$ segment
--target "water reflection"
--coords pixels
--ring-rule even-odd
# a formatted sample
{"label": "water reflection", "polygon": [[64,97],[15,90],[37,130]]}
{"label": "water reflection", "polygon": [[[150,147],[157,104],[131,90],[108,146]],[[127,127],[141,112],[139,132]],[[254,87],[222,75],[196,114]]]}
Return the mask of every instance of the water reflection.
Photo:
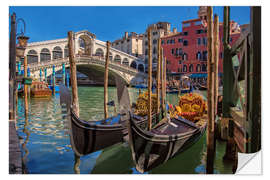
{"label": "water reflection", "polygon": [[[130,173],[134,174],[138,173],[135,169],[131,154],[131,151],[127,143],[120,143],[102,150],[90,154],[82,157],[76,157],[71,147],[68,132],[68,128],[66,116],[62,111],[58,93],[50,99],[29,99],[29,109],[28,118],[25,118],[24,109],[24,100],[21,98],[18,99],[17,126],[19,135],[23,138],[21,143],[24,154],[24,162],[28,169],[28,173],[35,174],[35,173],[44,174],[75,174],[73,173],[87,174],[91,173],[96,174],[123,174]],[[147,173],[157,174],[170,173],[178,174],[181,173],[204,173],[206,150],[206,134],[200,140],[189,149],[180,154],[163,165],[160,166]],[[103,87],[79,87],[80,117],[85,120],[89,121],[99,119],[103,119],[104,115],[103,110]],[[224,143],[217,143],[217,157],[215,163],[217,173],[231,173],[231,165],[222,163],[222,157],[226,148]],[[109,101],[114,100],[118,108],[116,88],[109,87]],[[138,89],[128,88],[131,102],[135,102],[139,91]],[[168,100],[173,104],[177,103],[177,94],[167,95]],[[114,115],[114,108],[109,105],[109,111],[110,115]]]}

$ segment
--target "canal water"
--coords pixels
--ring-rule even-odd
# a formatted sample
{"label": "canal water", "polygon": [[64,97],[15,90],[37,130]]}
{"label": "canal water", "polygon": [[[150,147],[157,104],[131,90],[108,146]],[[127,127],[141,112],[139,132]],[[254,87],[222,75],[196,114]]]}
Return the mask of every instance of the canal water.
{"label": "canal water", "polygon": [[[79,158],[75,156],[70,144],[66,120],[62,113],[59,93],[48,99],[29,99],[29,112],[25,119],[24,106],[24,100],[21,98],[18,99],[17,127],[23,154],[23,163],[26,168],[26,172],[30,174],[72,174],[76,173],[87,174],[138,174],[134,166],[131,155],[131,151],[127,143],[120,143],[102,150]],[[148,174],[194,174],[205,173],[206,155],[206,134],[198,141],[198,142],[188,149],[166,163],[148,172]],[[103,118],[103,87],[79,87],[80,118],[89,121]],[[226,174],[231,173],[232,163],[225,162],[221,161],[225,151],[225,142],[217,141],[215,164],[215,173],[219,173]],[[113,100],[117,103],[117,97],[116,88],[109,86],[109,101]],[[132,102],[135,102],[138,95],[138,90],[133,88],[129,88],[130,97]],[[166,96],[170,103],[176,104],[177,100],[177,94],[171,94]],[[110,106],[109,111],[110,115],[114,115],[114,109]]]}

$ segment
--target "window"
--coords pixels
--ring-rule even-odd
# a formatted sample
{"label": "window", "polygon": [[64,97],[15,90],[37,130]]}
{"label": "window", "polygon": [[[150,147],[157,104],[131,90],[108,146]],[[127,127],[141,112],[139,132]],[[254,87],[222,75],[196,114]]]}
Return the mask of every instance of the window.
{"label": "window", "polygon": [[186,37],[188,34],[188,32],[183,32],[183,33]]}
{"label": "window", "polygon": [[207,66],[208,65],[204,64],[202,66],[202,72],[206,72],[207,70]]}
{"label": "window", "polygon": [[180,43],[184,42],[183,41],[183,39],[179,38],[178,41]]}
{"label": "window", "polygon": [[164,44],[164,40],[163,41],[162,39],[161,44]]}
{"label": "window", "polygon": [[153,54],[156,54],[156,47],[154,47],[153,50]]}
{"label": "window", "polygon": [[145,40],[145,46],[149,45],[148,44],[147,40],[146,42]]}
{"label": "window", "polygon": [[188,56],[185,52],[182,57],[183,60],[188,60]]}
{"label": "window", "polygon": [[204,31],[201,29],[197,30],[196,29],[196,34],[202,34]]}
{"label": "window", "polygon": [[183,67],[183,72],[187,72],[187,66],[185,64]]}
{"label": "window", "polygon": [[51,60],[51,56],[50,52],[47,48],[43,48],[41,51],[40,56],[40,61],[42,62],[43,61],[47,61]]}
{"label": "window", "polygon": [[200,64],[197,64],[196,68],[196,72],[200,72],[201,71],[201,67]]}
{"label": "window", "polygon": [[178,56],[178,48],[176,48],[175,51],[175,55]]}
{"label": "window", "polygon": [[203,51],[203,56],[202,54],[203,58],[202,56],[203,61],[206,61],[207,59],[207,51]]}
{"label": "window", "polygon": [[179,59],[178,64],[182,64],[182,61],[180,60]]}
{"label": "window", "polygon": [[172,41],[172,44],[175,44],[175,39],[170,40]]}
{"label": "window", "polygon": [[174,49],[171,49],[171,53],[173,56],[174,52]]}
{"label": "window", "polygon": [[197,52],[196,57],[197,60],[201,60],[202,59],[201,54],[201,52]]}
{"label": "window", "polygon": [[189,66],[189,72],[193,72],[193,64],[192,64],[190,65]]}
{"label": "window", "polygon": [[200,45],[201,43],[201,38],[198,38],[197,40],[197,44]]}
{"label": "window", "polygon": [[179,55],[182,55],[183,53],[183,52],[182,48],[179,48],[178,52],[179,50]]}
{"label": "window", "polygon": [[38,62],[38,55],[36,51],[34,50],[30,50],[27,55],[27,64],[36,63]]}
{"label": "window", "polygon": [[157,42],[157,40],[155,38],[153,41],[153,44],[156,44]]}
{"label": "window", "polygon": [[61,48],[58,46],[56,46],[53,50],[53,59],[61,59],[63,57],[63,53]]}
{"label": "window", "polygon": [[203,45],[205,45],[206,47],[207,43],[207,38],[205,37],[203,37]]}
{"label": "window", "polygon": [[167,44],[170,44],[170,40],[167,40]]}
{"label": "window", "polygon": [[183,43],[184,46],[188,46],[188,41],[186,40],[184,40]]}

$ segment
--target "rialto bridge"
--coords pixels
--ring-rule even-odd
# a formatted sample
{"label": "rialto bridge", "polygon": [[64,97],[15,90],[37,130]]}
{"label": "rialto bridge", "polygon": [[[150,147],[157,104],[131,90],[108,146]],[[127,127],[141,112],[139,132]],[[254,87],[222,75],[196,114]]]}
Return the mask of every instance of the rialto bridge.
{"label": "rialto bridge", "polygon": [[[63,63],[67,69],[69,67],[68,50],[68,38],[63,39],[52,40],[46,41],[29,43],[26,48],[25,53],[30,71],[31,77],[39,78],[40,70],[44,71],[45,67],[47,72],[47,76],[50,76],[52,73],[53,66],[55,66],[55,72],[62,70]],[[102,80],[103,76],[105,62],[106,48],[106,42],[101,41],[96,39],[96,36],[88,31],[82,31],[74,33],[74,39],[75,59],[78,71],[88,76],[95,76]],[[123,52],[114,48],[110,48],[109,57],[110,61],[109,66],[109,82],[115,78],[111,75],[117,75],[123,78],[127,84],[133,83],[138,80],[141,81],[145,76],[145,68],[144,61],[136,57]]]}

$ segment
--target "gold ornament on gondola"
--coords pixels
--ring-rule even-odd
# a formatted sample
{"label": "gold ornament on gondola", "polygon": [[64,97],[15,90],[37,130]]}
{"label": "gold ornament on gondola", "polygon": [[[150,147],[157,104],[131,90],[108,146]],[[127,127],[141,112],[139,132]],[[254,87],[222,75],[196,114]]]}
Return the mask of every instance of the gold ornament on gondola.
{"label": "gold ornament on gondola", "polygon": [[[135,114],[139,116],[143,116],[147,115],[148,109],[148,93],[146,90],[145,92],[140,94],[136,102],[136,107],[134,111],[134,115]],[[151,94],[152,98],[152,106],[151,111],[152,113],[156,113],[157,111],[157,105],[156,107],[157,101],[157,95],[155,94]]]}

